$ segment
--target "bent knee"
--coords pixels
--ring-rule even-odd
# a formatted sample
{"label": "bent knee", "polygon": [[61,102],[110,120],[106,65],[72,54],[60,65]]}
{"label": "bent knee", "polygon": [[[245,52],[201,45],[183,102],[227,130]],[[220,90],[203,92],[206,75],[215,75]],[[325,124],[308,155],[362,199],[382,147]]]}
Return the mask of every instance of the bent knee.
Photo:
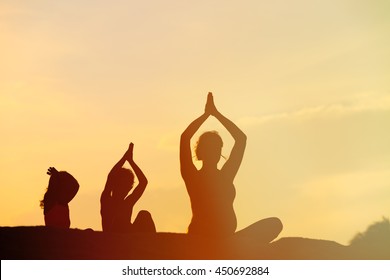
{"label": "bent knee", "polygon": [[271,217],[273,218],[269,218],[272,223],[273,228],[279,233],[282,231],[283,227],[283,225],[280,219],[276,217]]}
{"label": "bent knee", "polygon": [[153,220],[151,215],[148,211],[142,210],[138,213],[138,214],[133,224],[135,228],[135,231],[140,232],[156,232],[156,228]]}
{"label": "bent knee", "polygon": [[146,210],[143,210],[139,211],[139,212],[137,216],[137,218],[147,219],[151,219],[152,217],[151,213]]}

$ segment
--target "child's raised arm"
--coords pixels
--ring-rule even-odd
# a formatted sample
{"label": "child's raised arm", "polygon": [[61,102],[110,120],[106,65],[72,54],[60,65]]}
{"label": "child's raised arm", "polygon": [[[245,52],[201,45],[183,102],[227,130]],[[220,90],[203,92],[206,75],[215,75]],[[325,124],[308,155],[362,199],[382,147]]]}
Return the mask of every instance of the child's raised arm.
{"label": "child's raised arm", "polygon": [[103,191],[100,199],[101,201],[105,199],[110,197],[113,189],[112,180],[110,180],[114,173],[118,170],[123,166],[127,159],[127,155],[129,151],[130,150],[127,150],[120,160],[116,163],[109,173],[107,179],[104,190]]}
{"label": "child's raised arm", "polygon": [[130,143],[128,151],[126,153],[126,159],[129,163],[133,170],[138,180],[138,184],[136,188],[134,190],[126,199],[126,200],[130,200],[135,204],[139,199],[142,195],[148,183],[148,181],[146,177],[143,172],[135,162],[133,158],[133,154],[134,144]]}

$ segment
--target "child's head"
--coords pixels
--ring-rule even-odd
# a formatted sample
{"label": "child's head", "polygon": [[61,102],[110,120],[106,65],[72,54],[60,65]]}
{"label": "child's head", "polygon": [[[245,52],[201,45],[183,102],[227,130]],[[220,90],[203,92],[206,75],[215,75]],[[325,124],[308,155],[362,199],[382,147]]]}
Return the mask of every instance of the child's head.
{"label": "child's head", "polygon": [[113,187],[112,192],[112,197],[120,199],[124,199],[128,193],[132,188],[134,183],[134,176],[133,172],[129,169],[125,168],[120,168],[113,173],[109,180]]}
{"label": "child's head", "polygon": [[57,203],[65,205],[69,203],[74,197],[78,193],[79,185],[77,181],[72,175],[65,171],[58,171],[54,168],[50,168],[48,173],[50,176],[48,187],[43,199],[41,202],[41,207],[45,208],[50,205]]}

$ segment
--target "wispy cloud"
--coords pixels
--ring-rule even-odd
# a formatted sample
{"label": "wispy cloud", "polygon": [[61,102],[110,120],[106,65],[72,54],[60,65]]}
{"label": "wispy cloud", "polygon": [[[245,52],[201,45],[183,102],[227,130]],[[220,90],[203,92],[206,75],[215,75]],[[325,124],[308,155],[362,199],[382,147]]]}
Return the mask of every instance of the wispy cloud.
{"label": "wispy cloud", "polygon": [[303,108],[299,110],[288,112],[284,112],[254,117],[250,116],[239,119],[238,123],[243,126],[255,126],[275,121],[288,120],[301,120],[317,118],[328,118],[344,116],[345,115],[371,111],[374,112],[386,111],[390,110],[390,92],[383,93],[371,93],[361,94],[342,102]]}

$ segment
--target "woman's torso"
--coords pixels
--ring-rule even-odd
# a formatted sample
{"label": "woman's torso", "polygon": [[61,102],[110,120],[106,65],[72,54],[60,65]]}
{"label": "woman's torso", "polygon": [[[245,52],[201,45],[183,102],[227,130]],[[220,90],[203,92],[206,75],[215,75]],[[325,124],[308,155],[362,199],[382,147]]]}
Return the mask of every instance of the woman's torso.
{"label": "woman's torso", "polygon": [[187,189],[190,197],[193,216],[191,223],[189,226],[189,233],[212,236],[226,236],[234,233],[236,229],[237,223],[236,217],[233,206],[233,202],[236,194],[233,182],[227,179],[219,169],[211,172],[206,172],[200,169],[193,178],[189,178],[186,182]]}

